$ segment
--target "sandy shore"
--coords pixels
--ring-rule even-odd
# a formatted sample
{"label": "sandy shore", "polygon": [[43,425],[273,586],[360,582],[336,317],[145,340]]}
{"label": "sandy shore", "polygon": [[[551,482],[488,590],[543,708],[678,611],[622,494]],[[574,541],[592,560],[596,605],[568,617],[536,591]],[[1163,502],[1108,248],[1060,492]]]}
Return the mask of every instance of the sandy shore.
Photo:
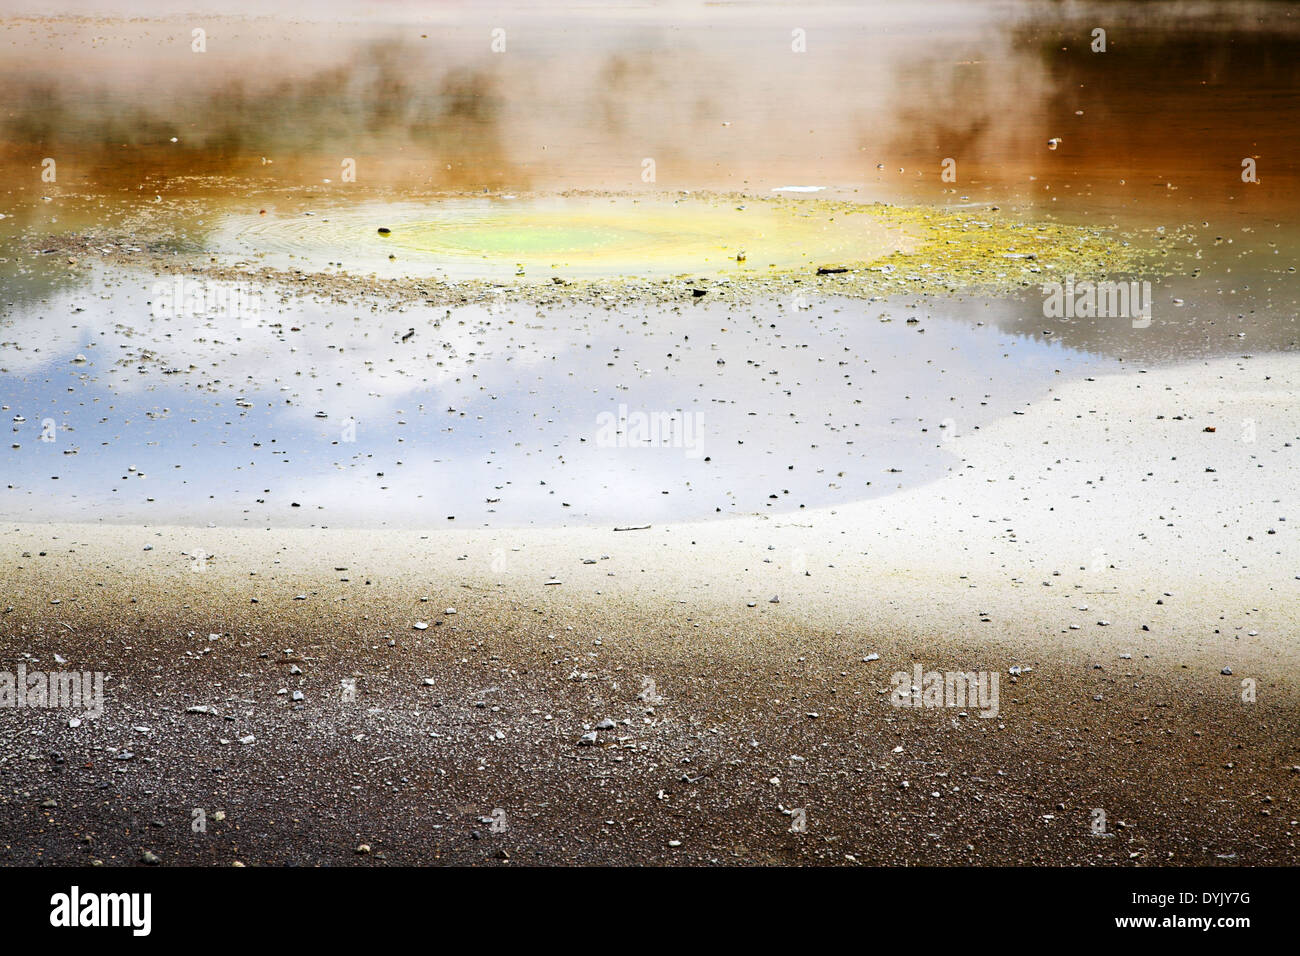
{"label": "sandy shore", "polygon": [[[1271,354],[1072,382],[979,432],[952,428],[953,472],[937,482],[850,507],[640,529],[362,531],[7,525],[0,560],[2,666],[107,672],[105,714],[69,727],[69,712],[0,709],[0,861],[135,864],[147,849],[167,863],[536,862],[693,863],[1289,863],[1295,860],[1300,716],[1296,641],[1300,554],[1288,509],[1297,489],[1298,359]],[[997,672],[1002,684],[997,718],[981,719],[974,708],[909,709],[891,706],[892,674],[923,669]],[[207,832],[193,832],[194,809],[203,809]]]}

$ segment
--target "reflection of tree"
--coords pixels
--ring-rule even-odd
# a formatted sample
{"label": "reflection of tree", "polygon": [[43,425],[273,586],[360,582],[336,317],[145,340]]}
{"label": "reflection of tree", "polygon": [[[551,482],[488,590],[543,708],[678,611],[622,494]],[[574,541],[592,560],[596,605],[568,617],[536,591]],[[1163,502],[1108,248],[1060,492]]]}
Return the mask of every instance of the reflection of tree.
{"label": "reflection of tree", "polygon": [[[1028,153],[1041,137],[1029,131],[1038,124],[1049,82],[1038,65],[1003,47],[1003,43],[991,37],[984,43],[945,49],[942,59],[934,58],[901,66],[894,78],[895,114],[899,121],[891,125],[892,139],[887,145],[889,155],[914,162],[938,163],[942,158],[955,157],[962,182],[980,165],[991,166]],[[879,147],[871,133],[863,133],[863,145]]]}
{"label": "reflection of tree", "polygon": [[[987,72],[974,65],[952,67],[949,63],[940,64],[929,62],[909,71],[907,86],[913,91],[914,101],[925,106],[907,106],[902,110],[903,124],[909,135],[947,155],[973,158],[977,155],[995,122],[991,103],[992,93]],[[934,108],[945,103],[945,109]]]}
{"label": "reflection of tree", "polygon": [[484,71],[461,69],[445,73],[435,99],[422,103],[409,128],[413,140],[424,145],[435,161],[435,179],[443,185],[459,188],[478,186],[498,186],[512,181],[519,173],[510,164],[501,136],[499,119],[502,103],[492,80]]}
{"label": "reflection of tree", "polygon": [[[155,88],[135,89],[109,75],[102,89],[79,77],[70,56],[52,55],[35,69],[7,69],[0,76],[0,165],[27,184],[41,155],[59,156],[61,185],[80,181],[133,192],[152,177],[248,175],[269,185],[337,180],[343,157],[356,158],[362,184],[416,183],[435,188],[527,187],[537,179],[600,186],[639,185],[639,161],[653,155],[661,177],[676,175],[684,186],[761,180],[767,175],[809,175],[845,184],[883,161],[893,178],[877,182],[937,184],[940,159],[957,159],[959,182],[1053,182],[1072,177],[1085,185],[1099,171],[1110,183],[1150,169],[1149,182],[1164,181],[1187,169],[1221,170],[1247,154],[1268,153],[1261,176],[1296,169],[1298,30],[1281,15],[1213,8],[1190,17],[1185,5],[1143,5],[1140,20],[1121,4],[1043,6],[1032,3],[1009,23],[980,18],[946,24],[917,9],[915,30],[881,40],[868,13],[822,29],[815,54],[769,56],[758,51],[785,48],[786,37],[766,19],[742,27],[729,19],[682,30],[656,22],[599,23],[578,43],[569,30],[550,26],[504,56],[487,55],[484,38],[450,31],[427,43],[394,34],[330,41],[329,56],[306,68],[291,50],[262,68],[221,72],[215,86],[166,87],[178,71],[161,71]],[[1093,55],[1088,44],[1095,21],[1108,25],[1109,52]],[[1048,151],[1047,140],[1061,136],[1064,148]],[[1087,22],[1066,19],[1084,9]]]}
{"label": "reflection of tree", "polygon": [[22,105],[21,109],[9,113],[2,126],[6,140],[27,145],[39,151],[49,152],[48,147],[56,141],[60,130],[68,128],[70,124],[65,105],[52,82],[44,79],[38,79],[30,82],[17,97]]}
{"label": "reflection of tree", "polygon": [[1300,33],[1242,24],[1225,12],[1190,25],[1155,6],[1135,24],[1107,16],[1107,53],[1094,53],[1089,46],[1094,22],[1060,24],[1045,32],[1040,25],[1020,27],[1014,34],[1018,47],[1033,56],[1053,79],[1044,102],[1045,114],[1061,123],[1084,111],[1087,135],[1073,137],[1069,149],[1072,164],[1086,169],[1129,168],[1148,170],[1153,178],[1181,180],[1194,171],[1222,174],[1222,186],[1232,187],[1242,156],[1267,155],[1273,175],[1283,168],[1295,175],[1300,136],[1296,113],[1300,113]]}
{"label": "reflection of tree", "polygon": [[[143,103],[110,92],[65,89],[47,77],[8,76],[1,99],[5,115],[0,124],[0,163],[28,166],[44,155],[58,155],[62,167],[88,175],[97,186],[135,188],[144,169],[159,176],[228,175],[246,171],[268,156],[289,176],[302,169],[336,169],[341,157],[367,157],[365,172],[372,184],[381,178],[386,160],[419,161],[431,174],[434,187],[470,188],[526,180],[508,159],[499,127],[502,101],[488,72],[447,65],[432,75],[426,55],[404,42],[386,41],[361,46],[345,63],[292,79],[281,79],[254,90],[239,79],[227,81],[180,104],[164,94]],[[175,117],[192,119],[197,129],[177,121]]]}
{"label": "reflection of tree", "polygon": [[[1191,20],[1179,5],[1144,7],[1140,18],[1119,4],[1105,4],[1077,18],[1044,18],[1039,7],[980,41],[936,42],[926,55],[901,62],[893,72],[889,123],[857,118],[860,146],[877,162],[922,169],[924,182],[936,186],[939,160],[951,156],[958,161],[959,184],[996,181],[1016,183],[1036,197],[1061,196],[1063,186],[1087,190],[1090,198],[1118,189],[1164,188],[1166,183],[1195,192],[1196,200],[1258,199],[1264,191],[1240,197],[1241,158],[1258,155],[1282,195],[1295,196],[1280,186],[1300,173],[1300,28],[1273,15],[1258,21],[1218,7]],[[1092,31],[1100,22],[1107,25],[1107,51],[1092,52]]]}

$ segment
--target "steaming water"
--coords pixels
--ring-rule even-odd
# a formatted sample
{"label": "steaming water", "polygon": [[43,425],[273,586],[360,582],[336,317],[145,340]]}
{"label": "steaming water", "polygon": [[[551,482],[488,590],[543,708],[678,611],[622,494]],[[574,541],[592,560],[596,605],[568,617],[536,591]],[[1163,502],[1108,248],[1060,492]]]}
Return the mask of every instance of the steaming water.
{"label": "steaming water", "polygon": [[[0,450],[0,517],[273,525],[627,523],[834,505],[961,471],[961,441],[1069,377],[1163,361],[1296,348],[1300,106],[1300,20],[1292,3],[1222,5],[974,3],[527,10],[391,3],[383,11],[314,5],[295,18],[190,17],[7,19],[0,68],[0,407],[10,438]],[[154,276],[46,252],[70,233],[171,252],[314,272],[534,279],[619,275],[738,277],[884,252],[904,239],[861,216],[830,223],[799,215],[803,195],[936,206],[1160,233],[1151,327],[1109,319],[1046,320],[1037,289],[1000,299],[907,297],[874,302],[827,299],[652,307],[629,301],[562,308],[515,305],[398,311],[268,292],[260,322],[151,316]],[[671,428],[647,447],[601,429],[621,412],[667,415]],[[206,52],[192,51],[195,26],[206,29]],[[1106,52],[1091,48],[1097,26],[1107,29]],[[955,160],[956,182],[939,177],[944,159]],[[504,53],[490,48],[495,28],[508,35]]]}

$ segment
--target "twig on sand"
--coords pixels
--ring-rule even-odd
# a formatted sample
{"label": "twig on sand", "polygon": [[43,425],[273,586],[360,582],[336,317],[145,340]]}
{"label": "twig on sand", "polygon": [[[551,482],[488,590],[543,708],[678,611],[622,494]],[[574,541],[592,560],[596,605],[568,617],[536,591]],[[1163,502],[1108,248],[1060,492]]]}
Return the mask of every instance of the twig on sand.
{"label": "twig on sand", "polygon": [[624,531],[645,530],[651,528],[650,524],[639,526],[615,527],[613,530],[617,532]]}

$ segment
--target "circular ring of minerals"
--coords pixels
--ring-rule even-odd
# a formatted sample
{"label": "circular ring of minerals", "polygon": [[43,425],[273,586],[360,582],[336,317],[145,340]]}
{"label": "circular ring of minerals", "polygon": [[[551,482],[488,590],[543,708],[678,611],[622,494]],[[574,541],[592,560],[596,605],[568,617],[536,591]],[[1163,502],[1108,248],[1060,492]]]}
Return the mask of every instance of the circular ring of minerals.
{"label": "circular ring of minerals", "polygon": [[513,276],[626,276],[682,274],[764,273],[772,269],[796,269],[828,261],[876,259],[901,247],[902,231],[870,214],[837,213],[814,201],[742,201],[731,199],[601,197],[525,199],[452,199],[420,203],[365,205],[342,210],[239,221],[231,238],[264,254],[285,253],[347,262],[400,260],[411,269],[434,269],[455,278]]}

